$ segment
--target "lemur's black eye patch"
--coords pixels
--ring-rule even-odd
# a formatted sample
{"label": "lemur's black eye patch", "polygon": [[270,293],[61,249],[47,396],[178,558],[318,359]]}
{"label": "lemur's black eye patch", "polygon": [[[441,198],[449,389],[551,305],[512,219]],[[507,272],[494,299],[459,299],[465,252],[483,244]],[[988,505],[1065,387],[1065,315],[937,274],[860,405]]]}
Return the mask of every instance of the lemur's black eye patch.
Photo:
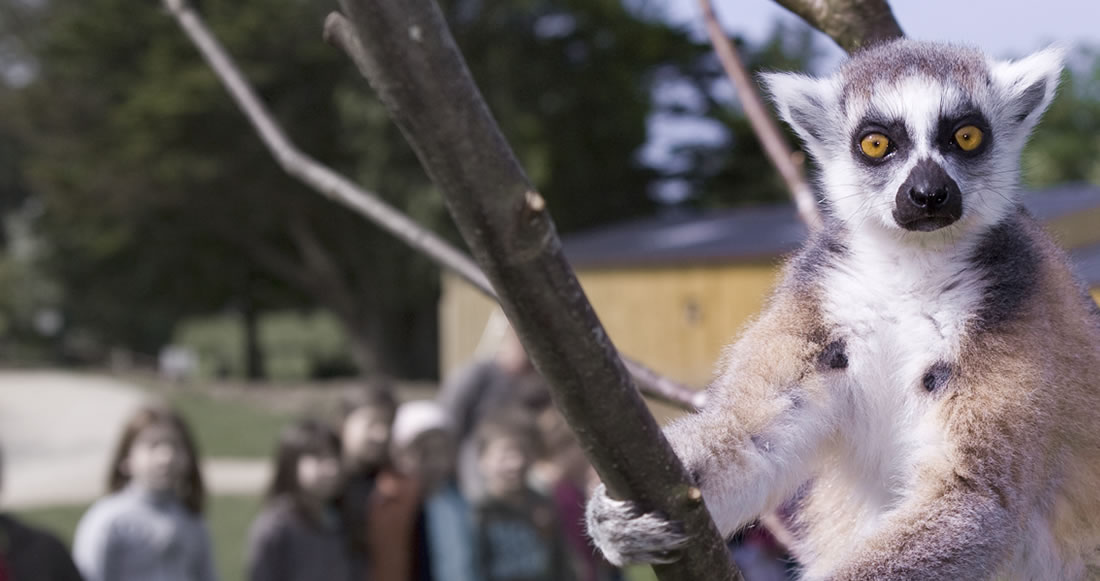
{"label": "lemur's black eye patch", "polygon": [[935,142],[939,144],[941,151],[965,157],[974,157],[989,149],[993,137],[988,120],[978,111],[974,110],[960,115],[941,118],[937,128]]}
{"label": "lemur's black eye patch", "polygon": [[860,122],[852,136],[853,152],[860,161],[873,165],[878,165],[896,156],[899,152],[903,152],[910,143],[908,130],[903,122],[899,120],[888,120],[878,116],[869,116]]}

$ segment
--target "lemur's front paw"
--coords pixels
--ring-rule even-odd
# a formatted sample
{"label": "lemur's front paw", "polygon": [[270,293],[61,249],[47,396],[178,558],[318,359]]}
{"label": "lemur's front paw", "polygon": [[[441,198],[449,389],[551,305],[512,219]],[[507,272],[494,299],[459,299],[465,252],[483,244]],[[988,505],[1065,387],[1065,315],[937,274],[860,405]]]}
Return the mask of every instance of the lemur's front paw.
{"label": "lemur's front paw", "polygon": [[601,483],[595,490],[587,505],[586,521],[589,534],[609,562],[617,566],[633,563],[669,563],[680,559],[680,550],[686,546],[690,539],[684,532],[680,523],[670,521],[654,513],[642,513],[633,502],[614,500],[607,496],[605,486]]}

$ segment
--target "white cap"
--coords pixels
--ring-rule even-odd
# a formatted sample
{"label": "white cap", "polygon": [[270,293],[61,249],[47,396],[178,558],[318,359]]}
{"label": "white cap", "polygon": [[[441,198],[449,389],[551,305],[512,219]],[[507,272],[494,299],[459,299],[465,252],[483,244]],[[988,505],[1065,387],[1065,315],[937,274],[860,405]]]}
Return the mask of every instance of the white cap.
{"label": "white cap", "polygon": [[412,443],[420,435],[431,430],[442,430],[449,433],[453,433],[454,425],[450,416],[441,405],[432,400],[420,400],[402,403],[397,409],[392,429],[392,445],[396,448],[402,448]]}

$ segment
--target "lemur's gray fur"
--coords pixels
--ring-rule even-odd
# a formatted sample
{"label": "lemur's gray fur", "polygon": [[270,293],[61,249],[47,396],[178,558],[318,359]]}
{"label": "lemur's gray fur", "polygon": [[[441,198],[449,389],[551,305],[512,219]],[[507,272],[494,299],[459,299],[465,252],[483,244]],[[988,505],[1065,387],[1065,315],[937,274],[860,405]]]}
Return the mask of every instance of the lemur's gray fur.
{"label": "lemur's gray fur", "polygon": [[[1100,579],[1100,319],[1057,247],[1017,202],[1019,156],[1028,136],[1053,98],[1062,67],[1063,52],[1052,48],[1013,62],[994,61],[975,49],[900,39],[859,53],[827,79],[775,73],[763,77],[782,118],[794,128],[818,164],[827,223],[788,264],[768,307],[723,354],[704,409],[672,423],[664,433],[694,478],[719,529],[727,536],[759,518],[788,544],[801,566],[803,579]],[[668,561],[689,540],[677,526],[629,502],[613,501],[599,488],[587,507],[588,530],[612,563]]]}

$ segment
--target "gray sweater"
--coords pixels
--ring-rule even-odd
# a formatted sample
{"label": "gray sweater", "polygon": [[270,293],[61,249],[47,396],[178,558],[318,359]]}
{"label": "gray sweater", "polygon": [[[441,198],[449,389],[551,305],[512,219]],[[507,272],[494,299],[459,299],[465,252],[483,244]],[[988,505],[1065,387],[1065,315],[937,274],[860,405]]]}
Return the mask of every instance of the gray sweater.
{"label": "gray sweater", "polygon": [[361,568],[353,565],[349,539],[344,535],[334,512],[328,522],[314,524],[309,522],[297,511],[289,498],[279,497],[269,502],[253,523],[249,534],[248,553],[248,580],[253,581],[359,581],[366,578]]}
{"label": "gray sweater", "polygon": [[201,518],[182,505],[174,495],[153,493],[131,486],[96,502],[84,515],[76,529],[73,548],[74,559],[86,581],[216,581],[208,532]]}

